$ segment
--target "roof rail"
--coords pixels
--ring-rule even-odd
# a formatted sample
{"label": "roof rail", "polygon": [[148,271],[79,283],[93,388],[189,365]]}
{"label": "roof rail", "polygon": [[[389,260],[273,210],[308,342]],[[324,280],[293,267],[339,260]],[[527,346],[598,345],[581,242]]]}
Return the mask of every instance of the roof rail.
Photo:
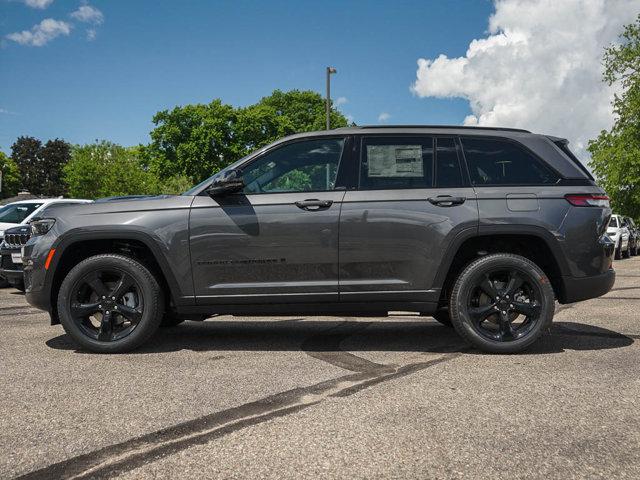
{"label": "roof rail", "polygon": [[365,125],[361,126],[355,126],[350,128],[371,129],[378,129],[401,128],[421,128],[444,129],[467,129],[471,130],[475,129],[482,130],[510,131],[528,133],[532,133],[528,130],[515,128],[499,127],[470,126],[443,125]]}

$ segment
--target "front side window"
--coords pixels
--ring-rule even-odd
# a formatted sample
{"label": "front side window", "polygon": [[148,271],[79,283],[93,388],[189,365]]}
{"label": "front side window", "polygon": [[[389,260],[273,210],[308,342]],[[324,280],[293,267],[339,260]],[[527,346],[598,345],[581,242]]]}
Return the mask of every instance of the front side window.
{"label": "front side window", "polygon": [[433,186],[433,139],[429,137],[370,137],[363,139],[361,152],[360,189],[376,189],[428,188]]}
{"label": "front side window", "polygon": [[611,217],[609,224],[610,228],[611,227],[617,228],[618,226],[618,222],[616,217]]}
{"label": "front side window", "polygon": [[0,222],[5,223],[13,223],[18,224],[22,222],[33,212],[43,204],[40,203],[28,203],[24,204],[19,204],[9,205],[0,210]]}
{"label": "front side window", "polygon": [[499,139],[461,137],[465,157],[469,168],[471,180],[474,185],[540,185],[556,183],[558,179],[554,172],[544,165],[535,157],[525,149],[512,142]]}
{"label": "front side window", "polygon": [[297,142],[286,145],[264,155],[241,171],[245,185],[244,194],[320,191],[329,191],[334,189],[340,160],[345,140],[341,138],[328,138]]}

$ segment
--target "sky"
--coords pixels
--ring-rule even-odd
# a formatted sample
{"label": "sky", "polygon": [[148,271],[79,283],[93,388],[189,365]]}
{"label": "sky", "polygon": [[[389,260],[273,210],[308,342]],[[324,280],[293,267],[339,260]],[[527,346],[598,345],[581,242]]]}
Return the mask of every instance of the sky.
{"label": "sky", "polygon": [[616,88],[602,84],[600,58],[604,47],[614,41],[623,24],[632,22],[640,10],[640,0],[577,0],[319,1],[95,0],[0,0],[0,150],[8,153],[17,136],[30,135],[45,140],[58,137],[77,144],[104,138],[126,146],[148,142],[155,112],[190,103],[206,103],[215,98],[236,106],[250,105],[275,90],[310,89],[324,94],[325,66],[338,69],[332,77],[332,96],[341,111],[358,124],[459,124],[521,127],[569,138],[583,156],[586,141],[611,124],[610,101]]}

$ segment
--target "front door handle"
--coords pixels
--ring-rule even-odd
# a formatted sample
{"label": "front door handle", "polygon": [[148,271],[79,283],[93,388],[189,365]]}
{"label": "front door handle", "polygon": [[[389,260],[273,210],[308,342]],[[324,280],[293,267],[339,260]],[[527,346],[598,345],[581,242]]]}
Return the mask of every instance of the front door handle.
{"label": "front door handle", "polygon": [[445,207],[450,207],[456,205],[461,205],[466,201],[466,197],[455,197],[447,195],[440,195],[436,197],[429,197],[427,200],[432,204],[436,206]]}
{"label": "front door handle", "polygon": [[296,201],[295,204],[298,208],[309,211],[313,211],[324,210],[330,208],[333,202],[332,200],[307,199],[303,201]]}

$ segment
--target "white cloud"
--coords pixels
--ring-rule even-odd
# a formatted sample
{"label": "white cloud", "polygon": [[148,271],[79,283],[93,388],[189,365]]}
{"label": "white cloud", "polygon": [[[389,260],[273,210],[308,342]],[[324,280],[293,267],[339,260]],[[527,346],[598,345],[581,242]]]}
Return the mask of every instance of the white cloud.
{"label": "white cloud", "polygon": [[471,41],[465,56],[452,59],[442,55],[435,59],[419,59],[416,80],[411,90],[420,97],[460,97],[468,100],[473,114],[466,117],[464,123],[468,125],[503,126],[527,128],[535,132],[567,137],[581,158],[587,158],[585,148],[588,140],[612,125],[611,101],[617,88],[603,84],[601,58],[605,47],[616,40],[623,24],[632,23],[640,8],[640,0],[495,0],[495,13],[489,18],[489,36]]}
{"label": "white cloud", "polygon": [[378,122],[383,123],[387,121],[391,118],[391,116],[390,114],[386,112],[383,112],[379,114],[378,118]]}
{"label": "white cloud", "polygon": [[41,47],[60,35],[69,35],[72,26],[66,22],[47,18],[34,26],[29,30],[25,30],[21,32],[16,32],[6,35],[7,39],[23,45]]}
{"label": "white cloud", "polygon": [[86,37],[88,41],[92,41],[96,38],[97,34],[96,30],[94,29],[87,29],[86,32]]}
{"label": "white cloud", "polygon": [[337,107],[338,107],[347,103],[348,103],[348,99],[346,97],[342,96],[340,97],[339,97],[334,101],[334,105]]}
{"label": "white cloud", "polygon": [[0,114],[12,115],[16,115],[16,113],[11,111],[4,108],[0,108]]}
{"label": "white cloud", "polygon": [[103,23],[104,19],[103,13],[98,9],[89,5],[83,5],[69,15],[80,22],[84,22],[91,23],[97,25]]}
{"label": "white cloud", "polygon": [[24,0],[25,5],[26,5],[32,8],[43,9],[47,8],[52,2],[53,4],[53,0]]}

